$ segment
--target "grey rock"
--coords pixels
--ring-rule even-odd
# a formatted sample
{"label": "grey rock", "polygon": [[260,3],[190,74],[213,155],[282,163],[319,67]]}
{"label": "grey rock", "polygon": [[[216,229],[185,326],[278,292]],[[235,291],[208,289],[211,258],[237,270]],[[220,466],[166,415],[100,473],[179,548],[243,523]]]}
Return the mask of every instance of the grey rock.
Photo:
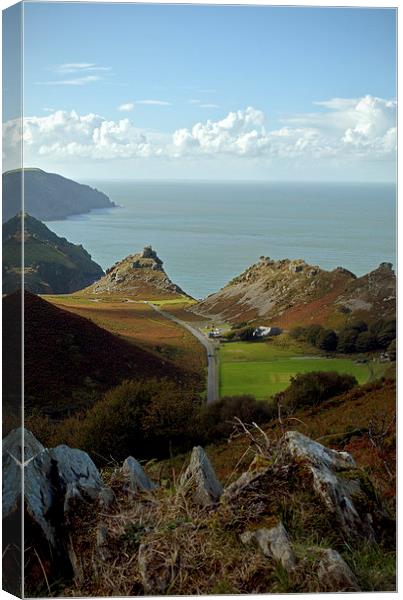
{"label": "grey rock", "polygon": [[340,452],[327,448],[296,431],[290,431],[285,434],[282,441],[284,453],[305,461],[312,473],[314,490],[331,512],[335,515],[337,522],[349,536],[363,536],[373,540],[374,534],[370,522],[370,517],[366,514],[359,514],[353,500],[354,495],[362,493],[359,480],[353,478],[349,479],[345,476],[347,472],[356,469],[355,461],[348,452]]}
{"label": "grey rock", "polygon": [[296,566],[296,560],[290,544],[288,536],[283,524],[280,521],[277,526],[269,529],[265,528],[258,529],[254,531],[247,531],[240,535],[241,540],[244,544],[253,543],[260,548],[264,555],[275,560],[275,561],[280,562],[287,572],[293,571]]}
{"label": "grey rock", "polygon": [[361,591],[357,580],[350,568],[338,552],[332,549],[312,548],[310,549],[318,558],[317,574],[321,592],[357,592]]}
{"label": "grey rock", "polygon": [[189,464],[186,470],[181,477],[180,484],[185,490],[191,491],[194,502],[203,506],[207,506],[218,502],[223,491],[223,488],[217,477],[209,459],[202,447],[198,446],[193,448]]}
{"label": "grey rock", "polygon": [[142,543],[139,548],[138,555],[138,567],[145,594],[160,595],[165,594],[176,573],[176,565],[166,559],[165,553],[158,550],[155,544],[151,543]]}
{"label": "grey rock", "polygon": [[122,469],[124,475],[128,477],[131,491],[135,492],[140,491],[152,491],[158,486],[148,478],[143,469],[138,461],[131,456],[130,456],[124,461]]}

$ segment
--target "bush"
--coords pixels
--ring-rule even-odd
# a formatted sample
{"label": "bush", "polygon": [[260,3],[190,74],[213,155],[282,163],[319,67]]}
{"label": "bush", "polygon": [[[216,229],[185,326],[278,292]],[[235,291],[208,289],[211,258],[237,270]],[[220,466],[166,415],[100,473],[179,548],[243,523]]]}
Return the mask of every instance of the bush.
{"label": "bush", "polygon": [[319,334],[316,339],[316,346],[321,349],[327,351],[332,351],[336,350],[338,341],[338,337],[336,333],[330,329],[322,330]]}
{"label": "bush", "polygon": [[376,337],[368,331],[364,331],[357,336],[356,343],[356,352],[369,352],[375,350],[378,346],[378,342]]}
{"label": "bush", "polygon": [[296,340],[302,340],[305,338],[306,334],[306,330],[304,327],[298,326],[291,329],[290,333],[290,337]]}
{"label": "bush", "polygon": [[101,400],[79,417],[68,418],[60,427],[58,433],[63,442],[89,452],[98,463],[104,463],[112,458],[121,461],[131,454],[137,458],[161,458],[169,456],[174,448],[177,451],[187,450],[194,441],[194,430],[199,401],[170,380],[153,379],[145,382],[126,381],[107,393]]}
{"label": "bush", "polygon": [[389,355],[391,361],[396,361],[396,339],[394,339],[389,345],[387,349],[387,351]]}
{"label": "bush", "polygon": [[338,338],[337,347],[337,352],[349,354],[347,353],[354,353],[356,350],[356,342],[359,332],[357,329],[349,328],[349,327],[340,331]]}
{"label": "bush", "polygon": [[237,396],[225,397],[218,401],[208,405],[204,405],[200,410],[198,431],[201,435],[200,443],[210,443],[216,440],[228,437],[233,430],[235,417],[238,417],[242,422],[249,423],[255,422],[259,424],[267,422],[277,414],[276,404],[256,400],[253,396],[247,395]]}
{"label": "bush", "polygon": [[323,326],[316,324],[314,324],[309,326],[306,330],[306,337],[307,341],[313,345],[315,345],[319,336],[324,330]]}
{"label": "bush", "polygon": [[283,392],[277,396],[285,407],[291,411],[303,406],[315,406],[332,397],[348,391],[358,383],[355,377],[347,374],[340,374],[336,372],[309,372],[311,373],[299,374],[292,378],[289,387]]}

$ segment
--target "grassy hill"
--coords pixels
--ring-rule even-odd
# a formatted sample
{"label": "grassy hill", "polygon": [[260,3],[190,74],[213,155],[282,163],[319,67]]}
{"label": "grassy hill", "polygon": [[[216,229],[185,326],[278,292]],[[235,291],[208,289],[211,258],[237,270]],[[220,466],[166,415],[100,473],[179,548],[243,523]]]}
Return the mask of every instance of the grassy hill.
{"label": "grassy hill", "polygon": [[[32,410],[40,408],[42,414],[47,414],[53,417],[62,416],[87,406],[99,398],[101,392],[114,386],[125,379],[168,378],[185,386],[201,385],[196,373],[175,365],[170,361],[123,339],[98,326],[89,320],[56,307],[31,293],[25,292],[24,299],[25,329],[24,333],[25,351],[25,405],[26,415]],[[12,318],[19,309],[20,303],[20,294],[16,293],[3,298],[4,335],[11,345],[15,342],[16,332]],[[6,371],[13,368],[13,358],[11,354],[9,360],[6,355],[3,367]]]}
{"label": "grassy hill", "polygon": [[292,261],[287,259],[276,261],[262,256],[259,261],[230,282],[219,291],[209,296],[196,306],[195,310],[233,323],[251,321],[288,328],[316,323],[336,328],[358,319],[363,319],[368,322],[381,318],[393,318],[396,310],[396,279],[390,263],[383,263],[375,270],[365,276],[357,278],[353,273],[339,267],[330,272],[308,264],[301,260]]}
{"label": "grassy hill", "polygon": [[19,169],[3,173],[2,179],[3,201],[3,222],[8,220],[21,211],[22,185],[24,177],[24,200],[25,210],[38,219],[43,220],[56,220],[63,219],[71,215],[86,213],[95,208],[111,207],[115,206],[105,194],[87,185],[83,185],[56,174],[46,172],[40,169],[32,168],[30,169]]}
{"label": "grassy hill", "polygon": [[3,293],[9,293],[21,287],[21,239],[24,238],[24,269],[25,289],[37,293],[68,293],[83,288],[103,276],[103,269],[91,259],[90,254],[80,245],[76,245],[69,242],[64,238],[59,237],[40,221],[26,213],[23,218],[21,212],[3,225]]}

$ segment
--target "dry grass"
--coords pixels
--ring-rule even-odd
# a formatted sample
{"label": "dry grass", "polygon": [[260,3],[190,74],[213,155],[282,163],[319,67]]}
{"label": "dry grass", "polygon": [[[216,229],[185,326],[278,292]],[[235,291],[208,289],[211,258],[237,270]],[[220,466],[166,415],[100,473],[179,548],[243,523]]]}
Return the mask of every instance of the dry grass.
{"label": "dry grass", "polygon": [[[64,309],[89,319],[101,327],[160,356],[164,357],[181,366],[185,364],[187,368],[201,373],[206,366],[205,350],[190,332],[163,317],[146,304],[117,300],[99,299],[99,302],[93,302],[86,298],[73,295],[69,296],[47,296],[47,300]],[[174,308],[170,307],[168,311],[173,312],[184,309],[176,309],[176,304]],[[164,305],[164,311],[168,308]]]}

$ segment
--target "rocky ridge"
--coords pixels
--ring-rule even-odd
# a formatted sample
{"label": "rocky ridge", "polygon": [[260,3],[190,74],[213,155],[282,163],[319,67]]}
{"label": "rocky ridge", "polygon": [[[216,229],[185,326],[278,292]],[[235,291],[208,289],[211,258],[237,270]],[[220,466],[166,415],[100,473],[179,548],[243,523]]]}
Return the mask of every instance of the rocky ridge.
{"label": "rocky ridge", "polygon": [[163,269],[163,262],[158,256],[151,246],[146,246],[142,252],[128,256],[122,260],[117,262],[113,266],[106,270],[106,275],[85,291],[88,293],[95,294],[126,294],[133,298],[144,299],[176,298],[182,296],[187,296],[180,287],[173,283]]}
{"label": "rocky ridge", "polygon": [[308,264],[303,260],[275,260],[262,256],[258,262],[247,269],[216,293],[212,294],[195,306],[198,313],[214,316],[232,322],[258,320],[285,327],[315,323],[326,325],[342,325],[350,319],[362,318],[367,320],[394,316],[396,307],[396,279],[391,263],[382,263],[377,269],[362,277],[357,277],[349,271],[341,267],[328,271]]}
{"label": "rocky ridge", "polygon": [[[214,469],[202,448],[194,449],[187,469],[175,488],[158,485],[149,479],[138,462],[130,456],[122,467],[116,466],[106,485],[90,457],[84,452],[64,446],[46,450],[28,431],[19,429],[11,432],[3,441],[3,481],[5,497],[3,508],[6,536],[11,534],[7,525],[16,515],[22,500],[19,476],[24,463],[25,488],[23,504],[26,516],[27,547],[39,557],[43,569],[47,568],[47,582],[63,574],[69,594],[112,595],[205,593],[214,593],[214,581],[226,576],[234,593],[276,592],[276,575],[279,565],[287,575],[289,591],[359,591],[362,587],[359,579],[342,554],[342,549],[384,543],[390,520],[365,473],[358,469],[349,453],[331,450],[295,431],[289,431],[276,441],[266,440],[247,471],[231,484],[223,487],[216,477]],[[32,562],[27,570],[26,586],[33,586]],[[332,546],[324,546],[323,540],[332,539]],[[322,540],[321,545],[314,545],[313,539]]]}

